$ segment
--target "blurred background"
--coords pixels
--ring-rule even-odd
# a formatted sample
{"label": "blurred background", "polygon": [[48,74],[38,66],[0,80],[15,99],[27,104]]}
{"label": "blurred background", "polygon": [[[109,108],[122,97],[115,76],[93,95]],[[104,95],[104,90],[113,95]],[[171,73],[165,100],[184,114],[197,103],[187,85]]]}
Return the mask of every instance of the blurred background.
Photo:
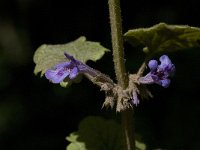
{"label": "blurred background", "polygon": [[[110,33],[107,0],[78,0],[74,1],[60,0],[0,0],[0,150],[61,150],[66,148],[67,142],[64,138],[70,133],[77,130],[79,122],[85,117],[91,115],[99,115],[110,118],[120,117],[113,111],[101,109],[104,98],[104,93],[86,79],[79,84],[74,84],[69,88],[65,89],[57,85],[52,84],[47,80],[33,74],[35,64],[33,62],[33,55],[36,49],[43,43],[50,44],[60,44],[69,42],[77,38],[82,35],[86,36],[88,40],[95,41],[99,41],[104,46],[111,49]],[[148,145],[148,149],[161,148],[171,150],[198,150],[200,146],[200,102],[199,98],[200,88],[200,48],[196,48],[174,53],[169,55],[176,67],[176,74],[169,89],[164,89],[156,85],[149,86],[154,96],[151,100],[142,102],[135,110],[136,120],[136,132],[141,136],[143,141]],[[141,1],[125,0],[121,0],[124,33],[129,29],[140,27],[148,27],[161,22],[165,22],[171,24],[185,24],[200,27],[200,17],[198,1],[192,0],[160,1],[160,2],[140,0]],[[144,55],[140,49],[136,48],[132,48],[129,44],[125,44],[126,49],[125,53],[127,70],[131,73],[136,71],[144,59]],[[88,62],[89,65],[115,78],[111,53],[107,53],[102,59],[96,62]]]}

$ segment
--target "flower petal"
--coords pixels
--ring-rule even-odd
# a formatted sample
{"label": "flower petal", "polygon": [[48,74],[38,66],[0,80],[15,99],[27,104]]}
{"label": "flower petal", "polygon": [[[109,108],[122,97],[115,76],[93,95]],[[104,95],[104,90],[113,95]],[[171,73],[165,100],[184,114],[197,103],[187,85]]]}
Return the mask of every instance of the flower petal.
{"label": "flower petal", "polygon": [[78,73],[78,68],[76,67],[72,69],[69,76],[70,79],[73,79],[78,75],[79,71]]}
{"label": "flower petal", "polygon": [[170,69],[168,72],[169,74],[169,76],[173,76],[175,73],[175,65],[173,64],[171,64]]}
{"label": "flower petal", "polygon": [[158,66],[158,62],[155,60],[150,60],[148,64],[148,66],[152,72],[153,71],[156,70]]}
{"label": "flower petal", "polygon": [[165,69],[167,66],[172,64],[172,63],[168,56],[166,55],[162,55],[159,60],[160,60],[161,64],[159,66],[160,69]]}
{"label": "flower petal", "polygon": [[169,87],[171,81],[169,80],[171,79],[163,79],[165,80],[161,80],[161,85],[165,88]]}
{"label": "flower petal", "polygon": [[54,70],[50,69],[45,72],[45,77],[51,81],[53,83],[59,83],[63,81],[69,74],[69,71],[64,70],[63,68],[61,68]]}
{"label": "flower petal", "polygon": [[70,62],[62,62],[58,64],[54,67],[57,69],[58,68],[63,68],[70,65],[72,63]]}

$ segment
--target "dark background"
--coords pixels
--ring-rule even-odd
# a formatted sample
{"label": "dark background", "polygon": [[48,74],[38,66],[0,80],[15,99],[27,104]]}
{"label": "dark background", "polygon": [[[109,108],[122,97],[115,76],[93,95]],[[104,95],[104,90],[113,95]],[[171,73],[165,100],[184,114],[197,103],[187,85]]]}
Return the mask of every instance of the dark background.
{"label": "dark background", "polygon": [[[111,49],[109,19],[108,15],[107,0],[78,0],[74,1],[66,0],[0,0],[0,150],[61,150],[66,148],[67,142],[64,138],[70,133],[77,130],[78,124],[83,118],[89,115],[99,115],[114,118],[116,115],[114,111],[100,110],[104,99],[104,93],[99,91],[98,87],[94,86],[86,78],[79,84],[73,84],[70,88],[66,89],[50,83],[44,78],[33,75],[34,65],[32,58],[35,51],[42,43],[52,44],[65,43],[74,40],[82,35],[86,36],[88,40],[95,41],[99,41],[104,46]],[[199,94],[200,72],[199,68],[200,62],[200,48],[196,49],[191,49],[169,55],[176,67],[176,74],[169,89],[165,89],[156,85],[149,87],[154,95],[154,99],[142,102],[136,109],[136,132],[141,136],[143,141],[147,144],[149,149],[158,148],[163,148],[171,150],[198,150],[200,145],[200,107]],[[172,1],[145,1],[121,0],[124,32],[131,28],[144,27],[148,27],[161,22],[165,22],[171,24],[187,24],[191,26],[200,26],[200,17],[198,1],[193,0],[187,1],[180,0]],[[142,51],[125,44],[126,49],[125,53],[127,69],[131,73],[137,70],[144,58]],[[113,69],[112,54],[108,52],[102,59],[96,62],[88,62],[88,64],[109,75],[113,78],[115,78]]]}

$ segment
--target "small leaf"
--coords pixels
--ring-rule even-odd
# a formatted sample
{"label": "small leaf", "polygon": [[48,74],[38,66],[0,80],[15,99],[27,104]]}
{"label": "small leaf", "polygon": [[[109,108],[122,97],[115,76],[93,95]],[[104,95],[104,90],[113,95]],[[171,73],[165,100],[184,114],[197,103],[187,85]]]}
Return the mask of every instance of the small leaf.
{"label": "small leaf", "polygon": [[[121,125],[112,120],[107,120],[100,117],[91,116],[86,118],[80,123],[78,131],[70,134],[71,135],[65,138],[71,143],[67,146],[67,150],[122,150],[124,149],[122,141],[123,140],[122,135]],[[137,150],[144,150],[147,148],[146,147],[143,143],[136,141],[136,146]]]}
{"label": "small leaf", "polygon": [[71,133],[67,138],[66,136],[66,140],[68,140],[70,142],[75,142],[77,140],[78,136],[79,135],[75,132]]}
{"label": "small leaf", "polygon": [[172,52],[178,50],[186,49],[194,47],[199,47],[200,45],[200,28],[187,26],[188,25],[169,25],[164,23],[160,23],[158,24],[153,26],[149,28],[142,28],[130,30],[124,34],[125,38],[128,42],[129,42],[134,46],[142,45],[144,46],[143,51],[150,54],[158,52]]}
{"label": "small leaf", "polygon": [[83,36],[76,40],[66,44],[50,45],[44,44],[39,47],[36,51],[33,59],[36,65],[34,71],[35,74],[39,74],[37,73],[41,72],[41,77],[46,71],[46,70],[53,67],[57,64],[61,62],[67,61],[66,57],[64,56],[64,52],[66,52],[71,55],[75,57],[74,58],[84,63],[85,63],[89,60],[95,61],[101,58],[105,53],[105,52],[110,51],[102,46],[97,42],[86,41],[86,38]]}
{"label": "small leaf", "polygon": [[85,143],[83,142],[79,142],[75,141],[77,140],[79,136],[78,137],[77,133],[71,133],[67,138],[66,136],[66,141],[67,139],[70,143],[71,142],[67,147],[66,149],[69,150],[86,150]]}

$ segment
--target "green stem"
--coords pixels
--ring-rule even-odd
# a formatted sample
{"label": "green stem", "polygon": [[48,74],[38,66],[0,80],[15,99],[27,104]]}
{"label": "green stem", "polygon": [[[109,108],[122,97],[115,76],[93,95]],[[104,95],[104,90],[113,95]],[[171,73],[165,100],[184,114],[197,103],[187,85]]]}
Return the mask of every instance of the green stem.
{"label": "green stem", "polygon": [[[116,77],[118,82],[118,85],[122,87],[124,89],[126,89],[128,85],[128,78],[126,73],[124,55],[123,39],[122,30],[122,25],[121,16],[120,1],[118,0],[108,0],[109,5],[109,9],[111,28],[112,43],[113,51],[113,58],[115,70]],[[122,125],[124,137],[124,144],[126,148],[126,150],[135,150],[135,140],[134,136],[133,119],[133,110],[131,109],[127,110],[126,110],[121,113],[122,117]]]}
{"label": "green stem", "polygon": [[122,127],[124,128],[122,128],[124,136],[124,142],[126,149],[127,150],[135,150],[135,143],[134,128],[133,112],[133,110],[131,109],[127,110],[122,112]]}
{"label": "green stem", "polygon": [[113,54],[113,58],[114,62],[115,72],[118,82],[118,84],[124,88],[125,89],[128,85],[128,81],[125,68],[124,51],[123,44],[122,29],[121,12],[120,8],[120,4],[119,0],[108,0],[109,2],[109,11],[110,15],[111,31],[112,40]]}

